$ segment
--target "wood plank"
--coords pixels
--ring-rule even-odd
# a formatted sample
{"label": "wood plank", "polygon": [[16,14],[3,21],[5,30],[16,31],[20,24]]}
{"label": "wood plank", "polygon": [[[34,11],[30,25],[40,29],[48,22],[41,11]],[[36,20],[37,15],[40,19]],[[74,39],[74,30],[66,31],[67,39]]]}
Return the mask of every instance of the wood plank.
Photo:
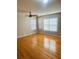
{"label": "wood plank", "polygon": [[61,38],[57,36],[53,36],[44,34],[38,34],[40,33],[31,35],[21,38],[20,37],[17,41],[17,51],[18,49],[17,55],[17,59],[61,59]]}

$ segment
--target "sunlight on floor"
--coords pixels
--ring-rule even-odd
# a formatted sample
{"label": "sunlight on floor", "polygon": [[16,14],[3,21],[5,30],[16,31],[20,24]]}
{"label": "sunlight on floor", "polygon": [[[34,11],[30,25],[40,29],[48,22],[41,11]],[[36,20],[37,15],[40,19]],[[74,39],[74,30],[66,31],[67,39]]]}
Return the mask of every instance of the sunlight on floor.
{"label": "sunlight on floor", "polygon": [[44,40],[44,47],[49,49],[54,52],[55,52],[56,48],[56,42],[53,40],[48,40],[46,37]]}

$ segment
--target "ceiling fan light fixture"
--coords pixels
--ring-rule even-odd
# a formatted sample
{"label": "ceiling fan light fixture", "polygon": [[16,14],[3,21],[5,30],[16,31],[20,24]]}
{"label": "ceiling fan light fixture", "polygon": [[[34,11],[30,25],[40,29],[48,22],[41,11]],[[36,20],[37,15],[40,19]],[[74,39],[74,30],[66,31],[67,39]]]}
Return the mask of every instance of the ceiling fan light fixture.
{"label": "ceiling fan light fixture", "polygon": [[32,17],[32,15],[29,15],[29,17]]}
{"label": "ceiling fan light fixture", "polygon": [[31,12],[29,12],[29,17],[32,17]]}

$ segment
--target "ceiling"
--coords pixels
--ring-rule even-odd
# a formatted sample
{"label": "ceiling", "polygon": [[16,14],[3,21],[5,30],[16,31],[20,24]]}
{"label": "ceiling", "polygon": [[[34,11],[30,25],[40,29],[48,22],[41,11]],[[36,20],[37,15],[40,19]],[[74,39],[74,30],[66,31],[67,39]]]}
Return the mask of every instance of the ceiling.
{"label": "ceiling", "polygon": [[61,10],[61,0],[48,0],[48,3],[47,0],[17,0],[17,8],[18,12],[23,12],[27,14],[28,14],[29,10],[30,12],[31,10],[32,14],[39,15],[43,15],[50,14],[58,12],[62,11]]}

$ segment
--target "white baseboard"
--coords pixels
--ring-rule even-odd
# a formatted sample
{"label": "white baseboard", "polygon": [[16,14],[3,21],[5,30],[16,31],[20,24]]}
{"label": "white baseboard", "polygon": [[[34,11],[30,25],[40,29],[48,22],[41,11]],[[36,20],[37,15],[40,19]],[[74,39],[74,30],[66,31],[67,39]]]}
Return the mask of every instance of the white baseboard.
{"label": "white baseboard", "polygon": [[35,31],[34,33],[24,34],[26,35],[17,36],[17,38],[20,38],[31,35],[36,33]]}
{"label": "white baseboard", "polygon": [[61,33],[51,33],[53,34],[43,32],[39,32],[39,33],[44,34],[51,35],[59,37],[61,37]]}

